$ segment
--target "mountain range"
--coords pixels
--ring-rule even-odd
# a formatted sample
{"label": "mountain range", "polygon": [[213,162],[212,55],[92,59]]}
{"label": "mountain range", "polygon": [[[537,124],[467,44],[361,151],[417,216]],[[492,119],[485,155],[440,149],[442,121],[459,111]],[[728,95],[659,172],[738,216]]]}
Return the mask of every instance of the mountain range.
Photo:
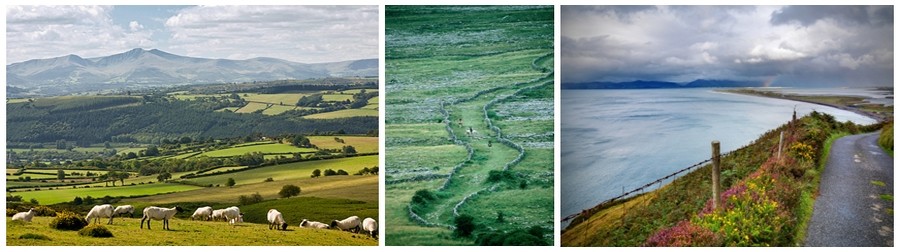
{"label": "mountain range", "polygon": [[627,82],[598,82],[576,83],[562,83],[562,89],[641,89],[664,88],[698,88],[721,87],[761,87],[764,83],[757,81],[745,81],[723,80],[711,80],[699,79],[693,81],[684,83],[660,81],[646,81],[642,80]]}
{"label": "mountain range", "polygon": [[165,86],[189,84],[217,83],[336,77],[359,76],[378,76],[378,59],[367,59],[314,64],[298,63],[280,59],[263,57],[244,60],[214,59],[181,56],[155,49],[148,50],[137,48],[121,53],[102,57],[88,58],[72,55],[46,59],[35,59],[7,65],[7,89],[10,95],[25,93],[48,95],[136,87]]}

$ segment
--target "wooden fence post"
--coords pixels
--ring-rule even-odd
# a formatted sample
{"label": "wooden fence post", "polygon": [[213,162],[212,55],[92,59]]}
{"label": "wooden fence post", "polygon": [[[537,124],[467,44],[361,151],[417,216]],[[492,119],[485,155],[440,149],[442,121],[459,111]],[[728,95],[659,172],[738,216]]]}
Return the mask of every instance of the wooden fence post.
{"label": "wooden fence post", "polygon": [[720,141],[712,141],[712,189],[713,205],[713,209],[718,209],[722,205],[721,199],[719,195],[720,189],[720,173],[721,175],[720,166]]}

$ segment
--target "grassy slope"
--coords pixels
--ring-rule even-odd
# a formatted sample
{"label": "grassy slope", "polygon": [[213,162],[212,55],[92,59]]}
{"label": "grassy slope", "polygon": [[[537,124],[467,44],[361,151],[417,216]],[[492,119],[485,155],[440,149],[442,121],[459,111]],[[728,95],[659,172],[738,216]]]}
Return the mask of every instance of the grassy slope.
{"label": "grassy slope", "polygon": [[282,153],[305,152],[315,152],[315,149],[307,148],[300,148],[288,144],[276,143],[271,144],[255,145],[238,147],[206,152],[197,156],[220,157],[236,156],[251,152],[270,153]]}
{"label": "grassy slope", "polygon": [[344,109],[330,112],[320,113],[304,116],[302,118],[311,119],[330,119],[351,117],[372,116],[378,116],[378,109]]}
{"label": "grassy slope", "polygon": [[335,159],[300,162],[269,166],[233,173],[216,175],[189,179],[189,181],[201,184],[219,184],[224,185],[228,178],[234,178],[238,185],[254,183],[260,182],[270,177],[280,180],[284,179],[305,178],[309,178],[313,170],[318,169],[322,170],[329,169],[337,170],[342,169],[352,174],[364,167],[372,167],[378,164],[378,155],[365,156]]}
{"label": "grassy slope", "polygon": [[104,197],[108,195],[114,197],[121,196],[152,195],[166,193],[199,189],[201,187],[177,184],[157,183],[155,184],[140,185],[120,187],[97,187],[72,189],[50,190],[19,192],[11,193],[14,195],[20,195],[24,199],[28,200],[33,198],[38,200],[42,204],[53,204],[63,202],[70,201],[76,196],[84,197],[89,196],[96,198]]}
{"label": "grassy slope", "polygon": [[[343,136],[308,136],[310,142],[320,148],[329,149],[340,149],[346,145],[351,145],[356,149],[358,153],[370,153],[378,151],[378,137]],[[335,137],[341,138],[345,143],[341,143],[334,140]]]}
{"label": "grassy slope", "polygon": [[[707,165],[685,175],[662,188],[643,195],[601,206],[584,218],[579,217],[562,232],[562,246],[639,246],[645,243],[652,234],[669,229],[684,219],[693,223],[700,220],[697,215],[707,203],[710,184],[710,166]],[[789,246],[802,237],[802,229],[811,211],[810,197],[815,194],[820,170],[811,165],[813,161],[796,161],[793,152],[786,147],[787,157],[780,161],[773,158],[778,140],[778,132],[787,129],[786,125],[765,134],[744,150],[722,158],[722,183],[723,191],[748,183],[759,183],[760,177],[774,176],[778,178],[772,191],[778,204],[779,221],[769,221],[753,214],[744,215],[744,219],[749,223],[747,227],[734,230],[738,232],[752,232],[760,229],[779,230],[772,241],[772,232],[765,237],[754,237],[750,240],[759,238],[757,245]],[[788,146],[794,141],[820,146],[818,151],[813,146],[813,160],[820,155],[830,134],[840,134],[842,126],[805,116],[796,134],[786,134],[785,138]],[[690,244],[702,244],[711,240],[688,240]],[[725,212],[720,211],[707,215],[716,216]],[[727,213],[733,213],[739,209],[729,209]],[[753,202],[745,203],[757,209]],[[800,170],[799,176],[790,172]],[[732,244],[733,240],[727,240],[724,244]],[[728,235],[733,232],[724,232],[719,235]]]}
{"label": "grassy slope", "polygon": [[[448,6],[444,7],[401,7],[388,9],[386,60],[388,84],[386,123],[388,154],[388,180],[408,178],[416,174],[444,174],[466,156],[461,146],[448,145],[444,124],[439,123],[438,101],[472,96],[479,91],[534,79],[543,74],[530,69],[531,60],[548,52],[553,44],[544,44],[553,32],[543,29],[543,10],[491,7],[470,9]],[[485,127],[481,107],[498,94],[510,94],[512,89],[489,94],[473,101],[449,107],[452,122],[463,117],[465,127],[474,127],[481,134],[479,139],[468,139],[460,127],[453,124],[457,136],[471,142],[476,151],[472,161],[462,168],[448,189],[440,193],[443,197],[428,208],[435,210],[424,214],[429,221],[447,224],[452,222],[452,207],[468,194],[490,186],[484,182],[488,171],[500,168],[517,155],[516,151],[495,142],[492,148],[486,147],[490,131]],[[409,221],[405,208],[416,189],[435,189],[441,186],[443,179],[430,180],[388,185],[386,225],[389,245],[453,245],[470,244],[471,240],[454,238],[449,230],[443,228],[423,227]],[[464,213],[472,206],[484,206],[486,211],[495,212],[490,196],[499,200],[522,195],[488,195],[485,202],[471,201],[461,209]],[[454,147],[460,150],[457,158],[445,157],[447,153],[429,153],[424,149]],[[552,188],[548,194],[551,204],[545,217],[552,216]],[[423,160],[443,161],[439,166]]]}
{"label": "grassy slope", "polygon": [[[169,245],[192,246],[221,245],[245,246],[250,245],[260,246],[337,245],[378,246],[378,241],[362,235],[333,230],[322,230],[302,229],[292,224],[287,231],[280,231],[268,230],[267,225],[262,224],[244,223],[234,226],[230,226],[224,222],[212,222],[192,221],[180,219],[170,220],[170,231],[162,230],[160,221],[154,221],[152,230],[140,229],[140,219],[122,218],[116,219],[113,225],[105,225],[113,234],[114,238],[92,238],[79,236],[76,231],[58,231],[49,227],[49,223],[52,217],[35,217],[32,223],[11,222],[7,217],[6,244],[10,246],[49,246],[66,245],[89,246],[158,246]],[[40,234],[49,237],[52,241],[17,238],[26,233]]]}

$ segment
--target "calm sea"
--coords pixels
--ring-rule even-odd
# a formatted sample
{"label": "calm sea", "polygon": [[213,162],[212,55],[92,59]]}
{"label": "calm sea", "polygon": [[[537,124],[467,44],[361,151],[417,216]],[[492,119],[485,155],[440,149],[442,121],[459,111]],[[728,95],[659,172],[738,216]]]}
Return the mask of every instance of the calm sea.
{"label": "calm sea", "polygon": [[872,119],[850,112],[808,103],[716,92],[711,89],[643,89],[639,90],[562,90],[561,120],[562,130],[561,154],[562,216],[576,213],[622,193],[623,188],[628,191],[710,157],[710,141],[720,140],[723,153],[736,149],[756,139],[762,134],[789,121],[796,106],[798,117],[816,111],[832,114],[840,121],[849,120],[861,124],[875,123]]}

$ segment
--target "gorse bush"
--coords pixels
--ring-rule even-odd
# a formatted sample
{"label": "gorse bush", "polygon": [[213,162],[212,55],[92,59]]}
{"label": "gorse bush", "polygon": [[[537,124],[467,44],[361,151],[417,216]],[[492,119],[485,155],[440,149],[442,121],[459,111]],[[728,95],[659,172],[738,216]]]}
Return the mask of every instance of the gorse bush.
{"label": "gorse bush", "polygon": [[66,230],[71,231],[80,230],[88,224],[82,217],[74,213],[70,212],[63,212],[61,213],[57,213],[57,216],[49,223],[50,227],[59,230]]}
{"label": "gorse bush", "polygon": [[51,217],[56,216],[56,211],[50,207],[46,206],[38,205],[40,206],[35,206],[33,209],[35,216],[49,216]]}
{"label": "gorse bush", "polygon": [[96,225],[92,224],[83,228],[78,231],[79,235],[84,236],[94,237],[101,238],[113,237],[113,234],[105,227],[101,225]]}

